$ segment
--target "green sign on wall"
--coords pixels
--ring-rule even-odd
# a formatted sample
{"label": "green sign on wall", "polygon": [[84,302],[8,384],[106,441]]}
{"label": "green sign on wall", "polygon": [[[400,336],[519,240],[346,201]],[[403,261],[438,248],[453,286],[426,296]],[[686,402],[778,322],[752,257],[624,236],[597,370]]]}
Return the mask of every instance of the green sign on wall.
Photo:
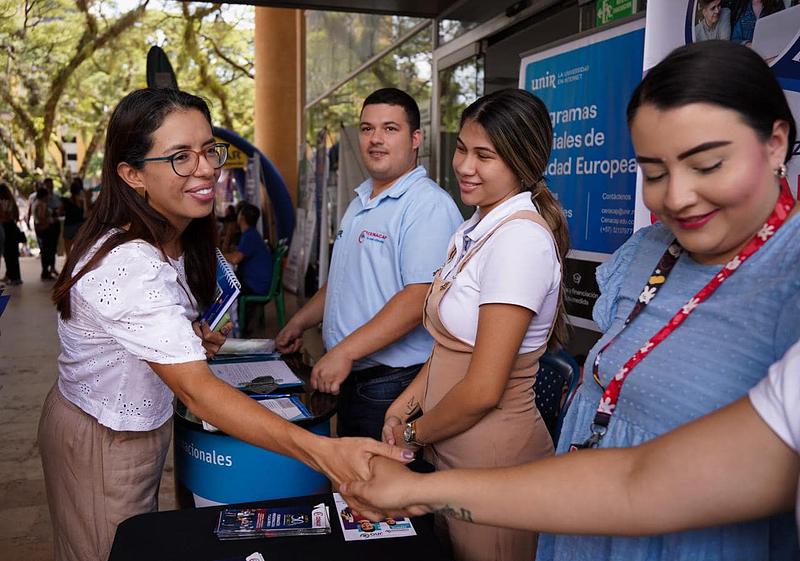
{"label": "green sign on wall", "polygon": [[596,5],[596,26],[601,26],[615,20],[629,16],[634,14],[634,0],[597,0]]}

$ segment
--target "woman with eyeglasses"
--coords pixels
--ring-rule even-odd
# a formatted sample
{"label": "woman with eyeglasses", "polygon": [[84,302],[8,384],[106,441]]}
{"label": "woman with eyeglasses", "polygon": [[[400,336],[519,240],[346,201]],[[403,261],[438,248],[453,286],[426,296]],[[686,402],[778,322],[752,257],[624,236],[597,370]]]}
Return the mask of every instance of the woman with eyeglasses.
{"label": "woman with eyeglasses", "polygon": [[730,39],[731,31],[731,16],[729,8],[722,7],[722,0],[698,0],[697,5],[697,22],[694,29],[695,33],[695,41],[703,41],[717,39],[726,40]]}
{"label": "woman with eyeglasses", "polygon": [[320,437],[283,420],[211,374],[205,359],[216,354],[226,337],[197,322],[198,314],[214,299],[216,227],[213,212],[215,184],[227,156],[227,146],[213,139],[209,109],[201,98],[173,90],[142,89],[127,95],[114,110],[108,126],[102,174],[102,189],[92,213],[79,232],[52,295],[59,313],[58,331],[61,344],[58,379],[44,402],[38,437],[53,528],[56,560],[106,561],[118,524],[131,516],[157,509],[158,487],[170,441],[173,394],[196,415],[243,441],[295,458],[326,474],[335,483],[367,475],[369,459],[377,453],[408,462],[401,450],[370,439],[331,439]]}

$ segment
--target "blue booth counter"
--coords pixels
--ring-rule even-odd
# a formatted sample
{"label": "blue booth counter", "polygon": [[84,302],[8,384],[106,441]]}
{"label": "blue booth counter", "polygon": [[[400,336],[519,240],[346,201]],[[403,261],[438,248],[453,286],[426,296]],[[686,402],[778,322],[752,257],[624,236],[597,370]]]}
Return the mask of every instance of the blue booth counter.
{"label": "blue booth counter", "polygon": [[[174,454],[176,493],[179,507],[186,508],[277,499],[330,492],[330,482],[324,475],[291,458],[245,443],[222,432],[206,431],[199,420],[190,413],[182,403],[177,402],[174,418]],[[297,358],[291,357],[286,362],[304,383],[303,388],[294,388],[292,392],[300,399],[312,417],[294,422],[319,435],[330,436],[330,419],[335,411],[336,397],[328,394],[312,393],[307,383],[310,369]],[[287,393],[284,388],[273,393]]]}

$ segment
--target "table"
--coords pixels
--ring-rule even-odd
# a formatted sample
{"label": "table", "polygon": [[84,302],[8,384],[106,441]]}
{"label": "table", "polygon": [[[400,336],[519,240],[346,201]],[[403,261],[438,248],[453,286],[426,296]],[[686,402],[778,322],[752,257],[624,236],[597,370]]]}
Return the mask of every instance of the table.
{"label": "table", "polygon": [[[328,478],[297,460],[247,444],[222,432],[212,432],[204,430],[201,423],[186,411],[185,406],[178,402],[174,419],[174,454],[176,493],[179,507],[185,508],[317,494],[331,490]],[[317,434],[330,437],[330,419],[335,411],[336,401],[335,396],[313,392],[308,384],[310,369],[298,355],[283,357],[286,363],[304,383],[303,387],[277,390],[273,393],[296,393],[313,416],[307,419],[294,422]]]}
{"label": "table", "polygon": [[235,505],[262,507],[290,505],[314,505],[324,501],[330,509],[332,534],[325,535],[221,541],[213,533],[222,506],[150,513],[132,517],[119,525],[108,561],[138,561],[147,560],[170,561],[215,561],[242,558],[256,551],[262,553],[267,561],[351,561],[355,560],[406,561],[417,559],[434,561],[450,559],[434,534],[432,516],[413,518],[412,522],[417,533],[414,537],[390,538],[371,541],[345,542],[338,520],[334,517],[336,512],[332,495],[328,493],[316,495]]}

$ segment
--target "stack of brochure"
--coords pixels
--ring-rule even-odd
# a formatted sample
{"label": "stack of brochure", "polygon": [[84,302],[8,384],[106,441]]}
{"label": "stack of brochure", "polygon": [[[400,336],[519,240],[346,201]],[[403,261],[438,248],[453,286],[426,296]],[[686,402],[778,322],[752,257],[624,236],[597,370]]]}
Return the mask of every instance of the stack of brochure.
{"label": "stack of brochure", "polygon": [[228,337],[217,354],[218,358],[221,355],[245,355],[274,354],[276,346],[274,339],[241,339]]}
{"label": "stack of brochure", "polygon": [[328,510],[323,502],[315,506],[295,506],[264,508],[252,508],[248,509],[230,508],[221,511],[215,532],[220,540],[229,540],[268,537],[326,534],[331,532]]}

